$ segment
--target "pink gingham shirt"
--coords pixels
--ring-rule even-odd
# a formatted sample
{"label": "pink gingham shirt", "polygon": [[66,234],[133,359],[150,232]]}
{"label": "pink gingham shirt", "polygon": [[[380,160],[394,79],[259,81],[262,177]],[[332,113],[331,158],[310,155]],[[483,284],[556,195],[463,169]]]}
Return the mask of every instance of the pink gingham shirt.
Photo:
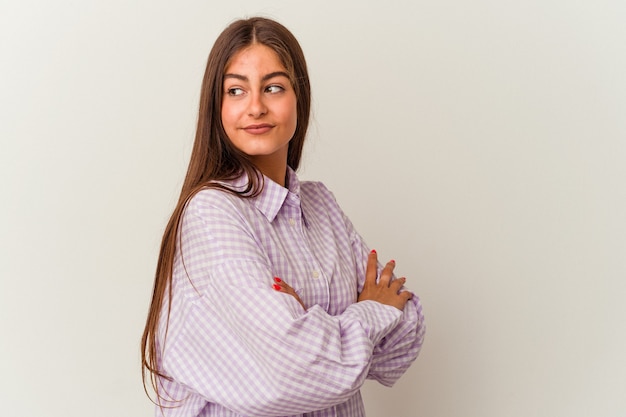
{"label": "pink gingham shirt", "polygon": [[[188,204],[182,220],[173,278],[171,313],[164,342],[167,304],[163,307],[159,337],[161,370],[173,380],[160,379],[161,393],[178,402],[163,402],[164,409],[157,407],[156,414],[172,417],[211,416],[229,417],[252,416],[363,417],[365,413],[359,390],[367,377],[389,386],[402,375],[418,355],[424,336],[423,317],[418,297],[414,295],[403,311],[373,301],[355,302],[363,284],[367,257],[370,251],[341,210],[330,191],[319,182],[300,182],[294,172],[288,169],[288,190],[265,177],[264,188],[259,196],[247,200],[216,189],[201,190]],[[279,277],[295,289],[307,308],[306,312],[295,298],[272,289],[273,277]],[[247,178],[243,177],[228,184],[235,188],[245,186]]]}

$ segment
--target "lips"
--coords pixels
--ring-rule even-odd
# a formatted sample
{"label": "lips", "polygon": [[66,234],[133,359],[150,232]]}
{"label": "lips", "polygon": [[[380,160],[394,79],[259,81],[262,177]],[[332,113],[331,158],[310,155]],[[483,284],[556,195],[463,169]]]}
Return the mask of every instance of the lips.
{"label": "lips", "polygon": [[274,126],[269,124],[259,124],[249,125],[243,128],[243,130],[250,134],[256,135],[260,135],[266,133],[271,130]]}

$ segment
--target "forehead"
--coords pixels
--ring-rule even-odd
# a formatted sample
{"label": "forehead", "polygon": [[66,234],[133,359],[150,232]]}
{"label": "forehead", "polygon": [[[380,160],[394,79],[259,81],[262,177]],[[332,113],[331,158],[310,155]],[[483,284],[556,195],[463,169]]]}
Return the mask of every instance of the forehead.
{"label": "forehead", "polygon": [[277,53],[267,46],[260,44],[253,44],[240,50],[233,55],[226,67],[225,73],[233,73],[245,75],[257,73],[267,73],[279,70],[285,71],[286,69]]}

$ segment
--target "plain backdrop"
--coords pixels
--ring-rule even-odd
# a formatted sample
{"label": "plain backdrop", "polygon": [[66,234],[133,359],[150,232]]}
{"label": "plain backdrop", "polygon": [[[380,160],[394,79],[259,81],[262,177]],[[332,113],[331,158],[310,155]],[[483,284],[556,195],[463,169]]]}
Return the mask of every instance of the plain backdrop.
{"label": "plain backdrop", "polygon": [[625,416],[626,404],[626,6],[624,0],[436,1],[242,1],[0,0],[0,415],[13,417],[150,416],[153,408],[143,393],[140,376],[139,342],[150,298],[159,241],[181,185],[194,133],[200,83],[209,50],[219,32],[234,19],[258,14],[278,19],[297,35],[308,59],[313,89],[313,119],[300,176],[325,182],[367,241],[383,258],[397,259],[397,272],[408,277],[410,287],[422,298],[428,329],[421,356],[392,390],[368,381],[363,391],[369,417]]}

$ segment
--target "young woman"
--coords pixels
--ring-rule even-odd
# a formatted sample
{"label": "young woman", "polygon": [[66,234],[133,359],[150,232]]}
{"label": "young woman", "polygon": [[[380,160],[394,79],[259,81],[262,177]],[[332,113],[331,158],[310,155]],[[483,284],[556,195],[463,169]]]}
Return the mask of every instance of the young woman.
{"label": "young woman", "polygon": [[379,266],[376,252],[368,248],[322,183],[300,182],[295,172],[298,167],[309,120],[310,88],[304,55],[294,36],[279,23],[262,17],[234,22],[219,36],[210,54],[203,82],[196,137],[186,178],[176,207],[164,233],[149,314],[142,341],[142,363],[156,393],[157,415],[176,416],[325,416],[357,417],[365,415],[359,390],[367,377],[391,386],[417,357],[423,338],[423,318],[418,298],[402,287],[406,279],[393,277],[394,261]]}

